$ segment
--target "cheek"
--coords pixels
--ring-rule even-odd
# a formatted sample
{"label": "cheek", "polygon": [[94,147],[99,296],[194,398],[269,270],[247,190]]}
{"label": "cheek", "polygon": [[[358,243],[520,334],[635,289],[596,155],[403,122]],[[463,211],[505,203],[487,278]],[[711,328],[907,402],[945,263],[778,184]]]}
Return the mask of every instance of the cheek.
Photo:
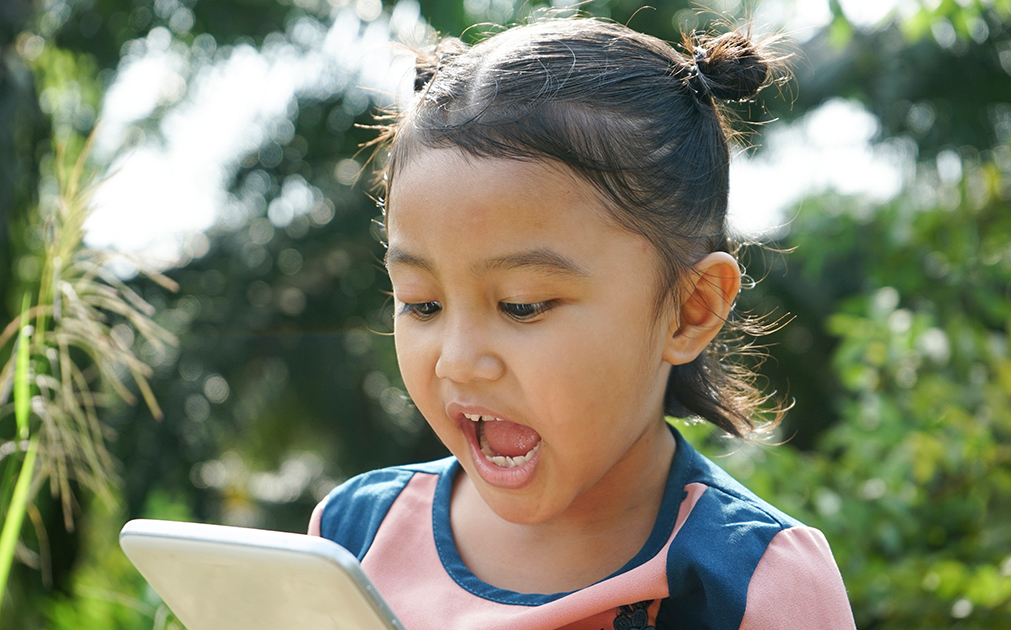
{"label": "cheek", "polygon": [[605,332],[594,327],[567,325],[557,327],[546,334],[517,339],[512,343],[508,343],[511,369],[527,386],[539,390],[541,399],[583,406],[579,401],[591,401],[597,389],[606,382],[616,363],[624,363],[618,358],[623,352]]}
{"label": "cheek", "polygon": [[415,400],[416,404],[420,404],[420,399],[423,395],[422,385],[425,381],[424,374],[429,370],[434,371],[434,364],[426,367],[425,353],[421,340],[408,323],[405,325],[395,324],[394,337],[398,365],[403,379],[410,395]]}
{"label": "cheek", "polygon": [[538,366],[535,373],[530,374],[532,383],[540,383],[543,388],[556,391],[552,398],[565,391],[567,397],[582,400],[588,405],[602,396],[604,391],[620,390],[633,395],[641,394],[643,389],[651,389],[656,378],[655,371],[662,363],[661,339],[641,313],[614,309],[610,316],[570,322],[547,335],[523,345],[523,352],[512,354],[534,359],[527,364]]}

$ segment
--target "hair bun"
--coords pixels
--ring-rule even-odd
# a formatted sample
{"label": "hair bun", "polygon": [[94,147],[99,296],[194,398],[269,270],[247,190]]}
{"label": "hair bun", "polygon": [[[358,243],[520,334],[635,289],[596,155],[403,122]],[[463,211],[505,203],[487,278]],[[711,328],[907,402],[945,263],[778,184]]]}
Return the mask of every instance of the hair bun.
{"label": "hair bun", "polygon": [[715,37],[703,36],[696,41],[686,42],[686,47],[693,57],[689,62],[688,83],[698,95],[708,95],[714,98],[727,101],[737,101],[751,99],[763,88],[769,75],[769,62],[744,34],[734,31]]}
{"label": "hair bun", "polygon": [[415,67],[414,92],[420,92],[431,81],[439,65],[438,59],[433,52],[428,54],[418,54]]}

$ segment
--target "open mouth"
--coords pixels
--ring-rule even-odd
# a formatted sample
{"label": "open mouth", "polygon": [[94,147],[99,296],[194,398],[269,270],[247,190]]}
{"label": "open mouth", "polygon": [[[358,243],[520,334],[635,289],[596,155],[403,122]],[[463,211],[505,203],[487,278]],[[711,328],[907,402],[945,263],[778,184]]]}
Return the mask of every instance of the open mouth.
{"label": "open mouth", "polygon": [[466,418],[476,423],[476,435],[481,452],[490,463],[502,468],[517,468],[529,462],[540,448],[541,439],[538,433],[532,428],[488,415],[464,414]]}

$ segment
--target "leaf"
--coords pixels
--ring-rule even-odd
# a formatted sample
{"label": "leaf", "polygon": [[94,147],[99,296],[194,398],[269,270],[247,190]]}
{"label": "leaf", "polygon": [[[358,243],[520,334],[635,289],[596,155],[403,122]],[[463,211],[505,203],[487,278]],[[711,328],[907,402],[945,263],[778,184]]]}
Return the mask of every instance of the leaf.
{"label": "leaf", "polygon": [[2,605],[8,577],[29,498],[31,482],[34,475],[35,463],[40,437],[36,434],[31,440],[16,483],[8,512],[5,516],[2,531],[0,531],[0,605]]}
{"label": "leaf", "polygon": [[17,342],[14,381],[14,395],[15,415],[19,439],[29,439],[30,387],[30,378],[29,374],[30,366],[30,343],[31,329],[28,314],[30,303],[30,296],[26,293],[24,297],[21,318],[21,326]]}

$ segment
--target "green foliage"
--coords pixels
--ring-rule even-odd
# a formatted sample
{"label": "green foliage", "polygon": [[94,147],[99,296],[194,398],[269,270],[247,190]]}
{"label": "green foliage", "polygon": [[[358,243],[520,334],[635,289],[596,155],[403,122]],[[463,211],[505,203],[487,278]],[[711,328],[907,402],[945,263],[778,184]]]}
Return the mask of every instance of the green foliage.
{"label": "green foliage", "polygon": [[31,390],[30,385],[30,345],[31,329],[29,313],[30,302],[29,295],[25,294],[20,317],[18,321],[19,332],[14,353],[14,367],[13,390],[15,419],[17,430],[16,436],[19,440],[27,439],[30,435],[29,419]]}
{"label": "green foliage", "polygon": [[[824,436],[822,450],[833,455],[840,472],[825,483],[843,498],[841,514],[856,517],[826,521],[824,527],[846,546],[839,553],[852,566],[862,560],[871,570],[857,572],[850,584],[858,601],[864,599],[873,618],[894,620],[890,627],[922,627],[972,615],[972,624],[996,623],[1011,613],[1011,563],[1007,555],[1011,538],[1011,494],[1011,390],[1005,376],[1011,368],[1008,324],[1011,320],[1011,255],[1006,246],[1011,224],[1005,204],[997,199],[978,211],[961,206],[954,211],[934,209],[903,217],[900,208],[885,208],[871,225],[859,226],[865,236],[869,280],[880,288],[852,300],[826,323],[840,341],[834,362],[847,391],[838,400],[844,420]],[[990,234],[1003,234],[1000,245],[978,236],[984,224]],[[913,233],[906,241],[894,238],[908,228]]]}
{"label": "green foliage", "polygon": [[[131,404],[136,400],[125,384],[130,375],[154,414],[160,413],[147,382],[152,370],[120,339],[136,331],[150,343],[160,346],[174,343],[174,338],[149,318],[154,309],[108,270],[109,255],[83,246],[83,225],[90,211],[84,163],[86,150],[68,172],[58,168],[59,194],[52,209],[31,216],[44,236],[40,250],[42,273],[35,293],[38,302],[28,313],[35,321],[33,335],[21,337],[20,354],[0,368],[0,404],[6,402],[7,385],[14,377],[14,363],[26,368],[27,356],[32,356],[31,369],[18,372],[37,393],[32,409],[43,437],[41,474],[52,479],[54,492],[62,496],[66,527],[72,527],[70,482],[72,478],[100,495],[106,493],[113,465],[105,447],[105,438],[97,410],[111,402],[104,387]],[[6,345],[17,322],[0,333],[0,348]],[[17,420],[23,434],[27,428],[27,418],[19,413]],[[10,412],[9,406],[0,408],[0,420]],[[170,286],[170,281],[152,273],[152,277]]]}
{"label": "green foliage", "polygon": [[[173,344],[176,339],[151,319],[152,307],[109,271],[109,255],[83,245],[83,225],[90,211],[85,147],[69,168],[64,168],[63,151],[57,151],[53,176],[58,186],[51,208],[40,207],[28,216],[41,235],[36,253],[43,273],[25,283],[26,292],[21,316],[0,331],[0,351],[6,348],[17,331],[15,349],[0,368],[0,453],[20,453],[23,441],[31,438],[15,485],[4,483],[0,496],[5,524],[0,539],[0,595],[7,599],[7,573],[21,537],[21,523],[37,491],[48,478],[52,494],[61,499],[64,528],[73,530],[74,486],[80,486],[110,502],[110,487],[115,481],[115,466],[106,446],[108,426],[103,424],[98,410],[118,399],[133,404],[137,399],[126,384],[132,379],[154,415],[161,413],[148,384],[152,369],[122,339],[138,335],[157,348]],[[24,551],[20,554],[44,559],[49,556],[43,522],[35,521],[39,552]],[[4,462],[6,479],[10,479],[16,457]],[[14,414],[15,433],[8,435],[5,420]],[[169,287],[172,282],[153,272],[149,277]]]}
{"label": "green foliage", "polygon": [[[100,628],[104,630],[181,630],[181,626],[129,561],[118,545],[118,533],[124,522],[121,513],[104,505],[97,505],[89,511],[87,520],[83,525],[85,555],[80,559],[67,594],[56,595],[46,604],[44,612],[48,630],[78,630],[84,628]],[[191,520],[192,516],[181,503],[162,493],[155,493],[151,497],[143,517],[173,520]]]}
{"label": "green foliage", "polygon": [[0,605],[2,605],[10,570],[14,557],[23,519],[27,511],[30,487],[35,471],[35,465],[39,444],[38,435],[31,435],[29,424],[30,390],[29,359],[30,330],[29,319],[29,300],[26,294],[19,321],[19,332],[15,354],[15,362],[13,391],[18,443],[29,440],[17,479],[5,510],[0,538]]}

